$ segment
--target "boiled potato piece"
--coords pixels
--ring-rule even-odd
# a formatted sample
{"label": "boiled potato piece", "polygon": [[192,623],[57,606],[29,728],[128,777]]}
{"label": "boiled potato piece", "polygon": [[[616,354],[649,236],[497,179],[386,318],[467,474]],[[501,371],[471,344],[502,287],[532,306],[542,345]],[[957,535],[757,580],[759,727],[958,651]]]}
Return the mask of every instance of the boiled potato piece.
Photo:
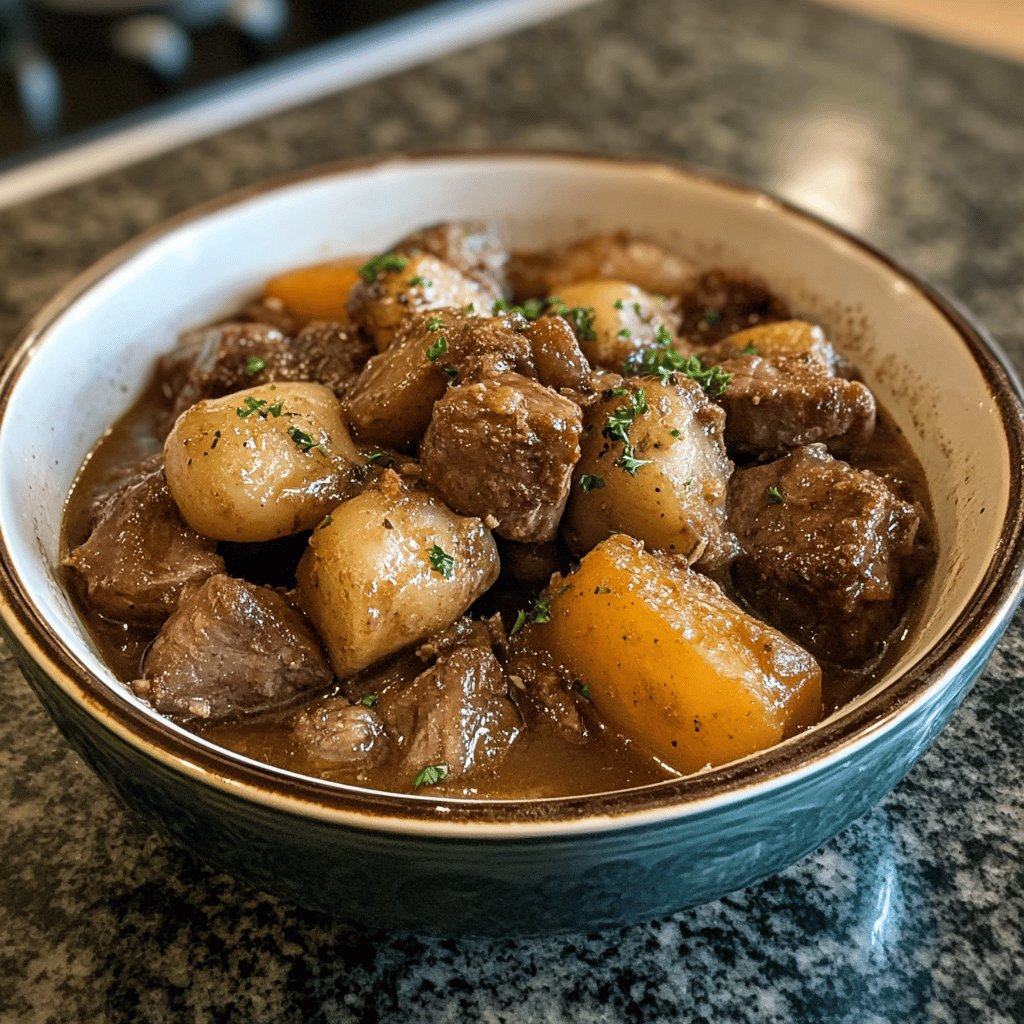
{"label": "boiled potato piece", "polygon": [[[591,364],[622,372],[628,360],[657,345],[675,344],[673,315],[664,296],[654,296],[627,282],[620,280],[592,280],[565,286],[559,290],[557,297],[565,307],[593,309],[593,317],[589,331],[576,331],[583,351]],[[553,308],[557,312],[560,307],[556,303]]]}
{"label": "boiled potato piece", "polygon": [[837,359],[833,346],[828,342],[821,327],[802,320],[785,320],[757,326],[732,334],[701,354],[702,361],[708,365],[747,355],[757,355],[767,359],[773,359],[777,357],[800,358],[817,365],[828,374],[835,374]]}
{"label": "boiled potato piece", "polygon": [[[736,550],[736,541],[727,528],[726,499],[732,464],[727,456],[723,438],[725,418],[721,409],[706,398],[699,385],[681,375],[662,383],[654,378],[630,379],[610,390],[586,412],[583,438],[564,523],[567,540],[577,553],[587,551],[613,532],[624,532],[645,542],[648,547],[683,556],[705,568],[716,568],[730,560]],[[629,447],[613,434],[616,423],[625,431]]]}
{"label": "boiled potato piece", "polygon": [[329,388],[315,383],[278,383],[238,391],[224,397],[197,402],[179,416],[164,445],[165,472],[169,488],[183,518],[198,533],[218,540],[248,542],[266,541],[312,528],[352,489],[351,470],[364,464],[343,422],[338,400]]}
{"label": "boiled potato piece", "polygon": [[385,471],[379,486],[337,506],[323,525],[315,530],[297,571],[298,599],[325,643],[335,672],[343,678],[450,625],[498,579],[499,562],[495,541],[479,519],[458,516],[437,500],[402,483],[394,472]]}
{"label": "boiled potato piece", "polygon": [[268,280],[264,287],[264,297],[280,300],[289,311],[302,319],[336,321],[349,321],[347,306],[350,291],[360,279],[359,270],[366,262],[366,257],[345,257],[289,270]]}
{"label": "boiled potato piece", "polygon": [[576,573],[553,581],[548,593],[550,621],[527,626],[522,640],[549,655],[583,685],[597,712],[611,727],[676,770],[685,773],[723,764],[771,746],[819,720],[822,710],[820,668],[810,654],[782,634],[749,615],[725,597],[715,583],[675,559],[646,552],[640,543],[621,534],[608,538],[585,557]]}
{"label": "boiled potato piece", "polygon": [[413,313],[449,307],[470,310],[478,314],[489,314],[494,303],[501,295],[497,288],[488,286],[428,253],[401,254],[388,253],[364,265],[362,278],[351,291],[348,309],[353,320],[374,339],[378,351],[387,350],[400,323]]}

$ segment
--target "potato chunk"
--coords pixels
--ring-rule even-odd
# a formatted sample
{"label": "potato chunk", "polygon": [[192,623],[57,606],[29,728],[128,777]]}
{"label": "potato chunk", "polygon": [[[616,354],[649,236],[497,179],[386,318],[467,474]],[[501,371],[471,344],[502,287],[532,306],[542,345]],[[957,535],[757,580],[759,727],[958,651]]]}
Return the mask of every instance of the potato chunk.
{"label": "potato chunk", "polygon": [[336,674],[345,677],[408,645],[423,640],[454,622],[498,578],[499,562],[495,542],[479,519],[460,517],[427,494],[404,486],[395,473],[386,470],[379,486],[337,506],[323,526],[315,530],[297,571],[299,601],[325,642]]}
{"label": "potato chunk", "polygon": [[523,641],[549,654],[574,678],[586,685],[595,709],[611,727],[676,770],[686,773],[722,764],[766,748],[817,722],[821,714],[821,671],[814,658],[794,642],[733,604],[711,580],[689,569],[679,560],[647,553],[639,542],[620,534],[607,539],[586,556],[575,573],[553,583],[549,591],[550,621],[527,627]]}
{"label": "potato chunk", "polygon": [[337,399],[328,387],[311,383],[283,383],[244,390],[219,398],[198,402],[179,416],[164,445],[165,470],[170,493],[187,523],[200,534],[219,540],[251,542],[272,540],[311,528],[352,490],[351,470],[363,463],[344,424]]}
{"label": "potato chunk", "polygon": [[[662,383],[652,378],[630,380],[609,391],[586,412],[582,449],[565,517],[566,537],[576,552],[587,551],[611,533],[621,531],[645,542],[649,547],[684,556],[704,568],[715,569],[732,559],[738,547],[726,526],[726,499],[732,464],[726,454],[723,438],[724,416],[693,380],[680,376]],[[629,447],[616,436],[617,429],[625,432]]]}
{"label": "potato chunk", "polygon": [[488,313],[501,294],[496,287],[489,287],[429,253],[400,254],[390,253],[364,267],[365,277],[352,288],[348,309],[353,321],[374,338],[378,351],[387,350],[400,323],[413,313],[446,307],[465,308],[472,306],[476,313]]}
{"label": "potato chunk", "polygon": [[565,307],[580,307],[594,310],[590,333],[578,335],[583,351],[591,364],[622,372],[627,360],[656,345],[675,344],[674,317],[665,297],[652,295],[623,280],[592,280],[569,285],[559,291],[558,297]]}

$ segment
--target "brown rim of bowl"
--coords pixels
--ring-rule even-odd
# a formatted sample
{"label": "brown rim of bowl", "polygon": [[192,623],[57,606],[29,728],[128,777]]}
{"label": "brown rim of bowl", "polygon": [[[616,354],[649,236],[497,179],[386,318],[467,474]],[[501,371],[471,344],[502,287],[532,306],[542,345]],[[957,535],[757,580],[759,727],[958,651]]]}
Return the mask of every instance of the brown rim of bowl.
{"label": "brown rim of bowl", "polygon": [[653,159],[633,159],[567,152],[489,149],[477,151],[434,151],[330,163],[237,190],[174,216],[118,247],[63,287],[12,342],[0,368],[0,420],[6,412],[11,391],[52,323],[89,289],[156,240],[213,213],[269,192],[310,180],[406,164],[494,159],[587,163],[660,172],[771,202],[774,207],[846,241],[905,280],[950,323],[972,354],[1000,412],[1011,460],[1007,513],[993,557],[967,608],[916,663],[866,700],[781,745],[701,774],[627,790],[584,796],[513,801],[481,800],[384,793],[295,775],[192,740],[157,715],[145,713],[88,671],[42,618],[14,572],[5,541],[0,546],[0,612],[20,642],[29,646],[33,660],[96,720],[113,719],[117,733],[142,740],[139,750],[220,789],[245,790],[259,800],[316,816],[407,821],[412,829],[435,821],[440,830],[459,823],[565,825],[594,818],[626,826],[628,818],[646,812],[680,815],[714,797],[739,797],[752,786],[764,787],[884,730],[941,684],[946,675],[968,664],[1009,618],[1024,592],[1024,393],[1010,364],[993,340],[960,308],[883,253],[843,229],[765,191],[708,172]]}

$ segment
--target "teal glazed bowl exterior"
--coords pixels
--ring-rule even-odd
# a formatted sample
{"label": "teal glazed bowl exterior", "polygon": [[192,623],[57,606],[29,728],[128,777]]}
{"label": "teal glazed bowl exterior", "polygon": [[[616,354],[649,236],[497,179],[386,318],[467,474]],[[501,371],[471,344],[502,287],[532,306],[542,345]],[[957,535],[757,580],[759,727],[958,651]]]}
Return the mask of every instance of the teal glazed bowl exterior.
{"label": "teal glazed bowl exterior", "polygon": [[[900,781],[942,729],[981,671],[1021,598],[1024,581],[1023,409],[1019,384],[995,346],[952,305],[868,246],[765,194],[664,164],[550,154],[431,155],[325,168],[235,195],[185,214],[117,251],[65,288],[32,322],[8,354],[0,380],[0,622],[28,682],[70,743],[124,802],[207,861],[284,898],[369,926],[439,934],[519,935],[589,930],[643,920],[701,903],[769,876],[815,849],[867,810]],[[440,219],[484,216],[505,220],[520,248],[623,227],[677,246],[699,265],[728,264],[756,271],[826,329],[859,366],[920,457],[930,484],[939,543],[938,567],[917,626],[897,664],[869,690],[810,730],[762,753],[689,777],[630,790],[566,799],[475,801],[382,793],[297,776],[222,750],[154,714],[106,670],[73,611],[57,574],[61,509],[77,469],[97,437],[135,400],[157,355],[173,346],[178,331],[235,307],[275,271],[335,255],[378,250],[414,227]]]}

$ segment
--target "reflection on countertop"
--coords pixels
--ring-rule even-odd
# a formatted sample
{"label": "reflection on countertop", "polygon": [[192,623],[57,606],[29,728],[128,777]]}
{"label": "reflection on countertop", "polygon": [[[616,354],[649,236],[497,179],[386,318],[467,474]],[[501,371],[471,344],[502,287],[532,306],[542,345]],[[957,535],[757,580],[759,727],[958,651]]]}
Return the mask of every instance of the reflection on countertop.
{"label": "reflection on countertop", "polygon": [[[473,942],[361,933],[216,875],[124,812],[67,749],[5,654],[0,670],[0,864],[0,1020],[109,1022],[500,1021],[702,1020],[768,1022],[994,1021],[1009,1024],[1023,1014],[1024,800],[1018,739],[1024,714],[1024,624],[1018,616],[979,683],[933,749],[883,804],[813,855],[775,878],[703,907],[615,933],[533,941]],[[853,229],[974,310],[1023,369],[1024,153],[1024,69],[801,0],[610,0],[564,18],[193,145],[0,214],[0,331],[7,340],[65,279],[121,241],[169,214],[230,188],[316,162],[406,148],[510,146],[602,151],[679,159],[780,192]]]}

